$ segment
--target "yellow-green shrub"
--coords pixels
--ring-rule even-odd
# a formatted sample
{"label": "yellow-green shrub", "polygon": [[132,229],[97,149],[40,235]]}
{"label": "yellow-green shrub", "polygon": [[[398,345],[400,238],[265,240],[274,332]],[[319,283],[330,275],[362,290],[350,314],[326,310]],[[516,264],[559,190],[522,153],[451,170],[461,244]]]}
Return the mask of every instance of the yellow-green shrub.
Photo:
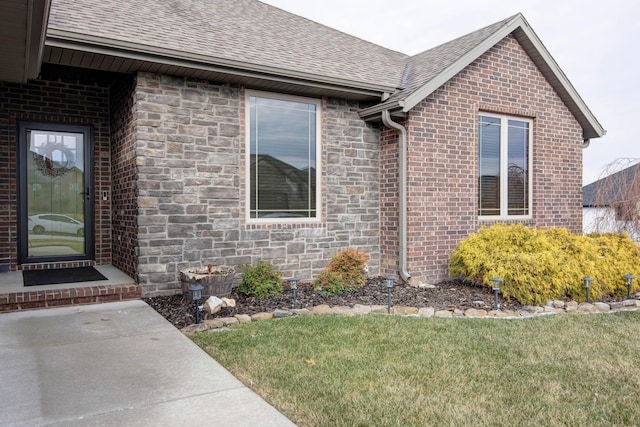
{"label": "yellow-green shrub", "polygon": [[363,287],[366,281],[367,275],[365,269],[366,264],[369,260],[369,256],[367,252],[357,250],[353,248],[347,248],[333,255],[329,263],[315,281],[314,284],[315,288],[320,290],[324,293],[334,295],[343,293],[346,291]]}
{"label": "yellow-green shrub", "polygon": [[[450,275],[462,277],[492,287],[491,278],[498,277],[504,280],[501,291],[505,297],[512,297],[524,304],[543,304],[550,300],[568,298],[580,301],[586,301],[586,294],[583,284],[583,277],[590,276],[595,280],[591,283],[590,296],[594,300],[607,296],[626,296],[626,286],[622,275],[630,273],[640,278],[640,248],[625,235],[611,234],[587,236],[574,235],[564,228],[532,229],[519,224],[513,225],[498,224],[490,227],[484,227],[461,242],[453,252],[450,261]],[[633,289],[640,289],[636,281]]]}

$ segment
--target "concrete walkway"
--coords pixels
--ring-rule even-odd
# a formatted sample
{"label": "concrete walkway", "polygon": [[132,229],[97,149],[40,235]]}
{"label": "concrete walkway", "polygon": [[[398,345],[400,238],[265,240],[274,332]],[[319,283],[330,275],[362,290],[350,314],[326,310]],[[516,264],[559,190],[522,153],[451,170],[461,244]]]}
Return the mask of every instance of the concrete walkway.
{"label": "concrete walkway", "polygon": [[136,299],[129,301],[18,312],[0,314],[0,425],[81,425],[174,426],[197,425],[234,426],[295,426],[292,422],[246,387],[145,303]]}

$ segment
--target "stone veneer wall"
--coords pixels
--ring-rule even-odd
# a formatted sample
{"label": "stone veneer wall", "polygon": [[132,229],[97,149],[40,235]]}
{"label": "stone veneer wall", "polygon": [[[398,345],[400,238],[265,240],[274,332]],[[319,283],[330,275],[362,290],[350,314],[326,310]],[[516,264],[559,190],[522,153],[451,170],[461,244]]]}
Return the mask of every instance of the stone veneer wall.
{"label": "stone veneer wall", "polygon": [[[516,40],[510,36],[500,42],[411,110],[405,124],[409,131],[408,154],[408,267],[413,283],[433,283],[447,277],[449,256],[459,241],[485,224],[490,225],[489,221],[480,221],[477,214],[477,165],[478,161],[477,124],[479,112],[492,112],[533,118],[533,218],[522,222],[530,226],[565,226],[573,232],[581,232],[582,131],[580,126]],[[396,265],[392,249],[382,245],[383,265]],[[383,193],[382,206],[394,206],[394,190]],[[383,154],[386,162],[397,161],[397,154]],[[388,176],[394,171],[392,165],[382,165]],[[385,130],[382,141],[392,139],[394,135]],[[387,145],[383,147],[383,153],[392,148],[397,151],[397,144]]]}
{"label": "stone veneer wall", "polygon": [[138,73],[135,91],[135,129],[136,135],[138,254],[137,277],[146,295],[168,292],[179,287],[178,272],[184,268],[209,264],[235,266],[263,259],[271,262],[285,275],[308,279],[314,278],[337,250],[349,246],[369,251],[371,256],[370,273],[377,274],[379,263],[379,130],[361,121],[357,113],[358,105],[335,99],[323,100],[323,215],[321,223],[312,225],[288,224],[247,224],[245,220],[245,190],[244,90],[240,88],[212,82],[143,73]]}
{"label": "stone veneer wall", "polygon": [[[25,84],[0,82],[0,264],[17,268],[17,183],[16,179],[17,163],[16,149],[17,121],[34,121],[91,126],[93,131],[95,187],[95,260],[97,264],[110,264],[111,248],[110,232],[111,216],[110,202],[101,200],[103,191],[110,192],[111,186],[109,165],[110,161],[109,139],[108,88],[106,84],[89,81],[66,71],[64,78],[58,77],[56,69],[43,69],[43,74],[48,75],[42,80],[32,80]],[[85,263],[76,261],[54,263],[54,267],[74,266]],[[30,265],[29,268],[46,267],[43,265]]]}

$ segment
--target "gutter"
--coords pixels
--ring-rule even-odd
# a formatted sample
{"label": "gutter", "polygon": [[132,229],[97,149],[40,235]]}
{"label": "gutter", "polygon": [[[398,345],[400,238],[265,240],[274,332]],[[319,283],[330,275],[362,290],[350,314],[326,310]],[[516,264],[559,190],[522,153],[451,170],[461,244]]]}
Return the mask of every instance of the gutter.
{"label": "gutter", "polygon": [[404,282],[408,282],[411,277],[407,270],[407,205],[406,201],[407,185],[407,157],[406,153],[407,137],[406,129],[401,125],[391,120],[389,110],[386,109],[381,112],[382,122],[387,127],[398,131],[399,139],[398,152],[399,150],[399,184],[398,207],[399,211],[398,226],[399,253],[398,268],[398,272],[401,278]]}

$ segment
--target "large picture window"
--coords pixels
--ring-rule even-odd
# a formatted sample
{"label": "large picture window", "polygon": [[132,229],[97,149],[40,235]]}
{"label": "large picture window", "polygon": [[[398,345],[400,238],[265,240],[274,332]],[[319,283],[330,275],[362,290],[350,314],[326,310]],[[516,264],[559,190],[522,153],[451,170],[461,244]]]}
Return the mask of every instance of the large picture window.
{"label": "large picture window", "polygon": [[319,100],[247,91],[247,100],[249,115],[247,122],[248,180],[248,219],[264,220],[309,221],[319,219],[320,123],[320,104]]}
{"label": "large picture window", "polygon": [[479,213],[480,217],[527,217],[531,215],[531,160],[532,122],[526,119],[482,113],[479,118],[479,165],[478,169],[479,189],[478,199]]}

